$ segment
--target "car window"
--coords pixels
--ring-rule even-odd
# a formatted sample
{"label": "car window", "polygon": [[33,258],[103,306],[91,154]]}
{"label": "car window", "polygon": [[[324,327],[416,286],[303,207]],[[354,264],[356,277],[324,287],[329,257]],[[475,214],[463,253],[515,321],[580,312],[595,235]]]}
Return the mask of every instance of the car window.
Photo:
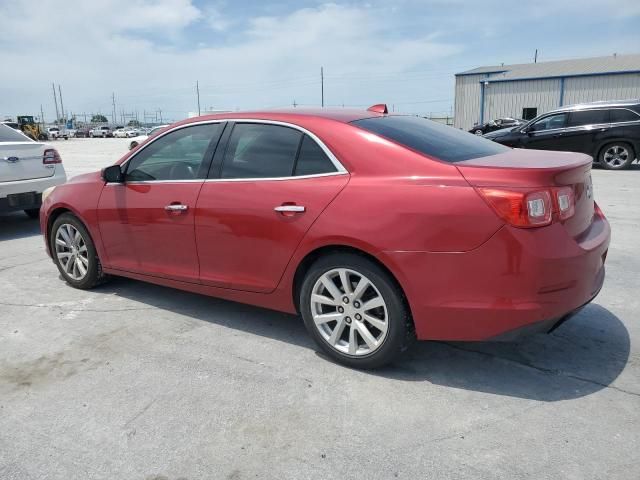
{"label": "car window", "polygon": [[561,113],[559,114],[551,115],[544,118],[534,123],[531,127],[530,131],[540,131],[554,129],[563,128],[566,126],[567,118],[568,117],[567,113]]}
{"label": "car window", "polygon": [[171,132],[155,140],[142,150],[128,162],[126,174],[126,181],[191,180],[204,177],[203,173],[201,168],[207,159],[210,145],[212,149],[217,142],[222,128],[220,123],[214,123],[187,127]]}
{"label": "car window", "polygon": [[336,172],[337,170],[335,166],[320,146],[312,139],[308,135],[304,135],[296,163],[294,173],[295,176],[320,174]]}
{"label": "car window", "polygon": [[610,112],[610,122],[613,123],[635,121],[640,121],[640,116],[632,111],[625,109],[611,109]]}
{"label": "car window", "polygon": [[222,166],[221,178],[270,178],[291,176],[302,134],[297,130],[282,126],[263,124],[236,124],[229,139]]}
{"label": "car window", "polygon": [[13,129],[3,124],[0,124],[0,142],[25,142],[32,141],[30,138],[24,135],[20,132]]}
{"label": "car window", "polygon": [[608,110],[586,110],[582,111],[572,111],[570,114],[567,126],[571,127],[582,126],[609,123],[609,115]]}
{"label": "car window", "polygon": [[420,117],[412,116],[391,115],[370,118],[353,121],[352,124],[405,146],[420,153],[448,162],[455,162],[494,155],[510,151],[507,147],[475,135]]}

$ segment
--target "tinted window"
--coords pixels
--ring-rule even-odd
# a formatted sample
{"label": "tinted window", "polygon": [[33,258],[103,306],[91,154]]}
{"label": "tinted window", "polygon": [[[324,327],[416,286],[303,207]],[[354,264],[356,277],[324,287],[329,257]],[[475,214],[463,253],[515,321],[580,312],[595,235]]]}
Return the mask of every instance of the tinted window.
{"label": "tinted window", "polygon": [[291,176],[302,133],[294,129],[275,125],[257,124],[236,124],[230,137],[223,162],[221,178],[266,178]]}
{"label": "tinted window", "polygon": [[536,122],[531,126],[530,131],[538,131],[554,129],[563,128],[566,126],[567,119],[568,115],[566,113],[557,114],[548,116]]}
{"label": "tinted window", "polygon": [[599,124],[609,123],[609,116],[607,110],[588,110],[584,111],[577,111],[571,112],[568,123],[569,127],[590,125]]}
{"label": "tinted window", "polygon": [[332,162],[319,145],[312,139],[308,136],[304,135],[298,158],[296,164],[294,175],[299,176],[336,172],[336,168]]}
{"label": "tinted window", "polygon": [[212,153],[209,148],[214,146],[220,134],[222,124],[207,124],[183,128],[164,135],[150,144],[128,162],[126,177],[127,181],[182,180],[191,180],[204,177],[201,171],[202,165]]}
{"label": "tinted window", "polygon": [[629,110],[623,109],[614,109],[610,111],[610,122],[614,123],[619,122],[640,121],[640,116],[633,112]]}
{"label": "tinted window", "polygon": [[32,140],[21,133],[3,124],[0,124],[0,142],[25,142]]}
{"label": "tinted window", "polygon": [[357,120],[352,123],[364,129],[401,144],[423,154],[448,162],[455,162],[498,154],[509,150],[508,148],[484,138],[435,122],[420,117],[408,116],[386,116]]}

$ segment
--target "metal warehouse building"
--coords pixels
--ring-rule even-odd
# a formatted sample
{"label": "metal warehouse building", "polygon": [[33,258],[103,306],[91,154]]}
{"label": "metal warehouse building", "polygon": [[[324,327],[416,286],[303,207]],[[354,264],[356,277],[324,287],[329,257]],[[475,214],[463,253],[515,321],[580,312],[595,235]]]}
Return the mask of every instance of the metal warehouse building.
{"label": "metal warehouse building", "polygon": [[529,119],[564,105],[603,100],[640,99],[640,54],[638,55],[616,55],[605,57],[559,61],[481,67],[456,74],[454,127],[467,130],[478,124],[498,118],[509,117]]}

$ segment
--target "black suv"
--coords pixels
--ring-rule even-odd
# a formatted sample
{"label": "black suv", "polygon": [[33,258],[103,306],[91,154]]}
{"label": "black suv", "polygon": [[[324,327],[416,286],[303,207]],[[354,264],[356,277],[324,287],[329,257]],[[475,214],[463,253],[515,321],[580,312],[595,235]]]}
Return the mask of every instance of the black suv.
{"label": "black suv", "polygon": [[484,137],[510,147],[580,152],[591,155],[595,161],[608,169],[627,169],[640,151],[640,99],[635,101],[597,102],[564,107],[541,115],[521,126],[487,133]]}

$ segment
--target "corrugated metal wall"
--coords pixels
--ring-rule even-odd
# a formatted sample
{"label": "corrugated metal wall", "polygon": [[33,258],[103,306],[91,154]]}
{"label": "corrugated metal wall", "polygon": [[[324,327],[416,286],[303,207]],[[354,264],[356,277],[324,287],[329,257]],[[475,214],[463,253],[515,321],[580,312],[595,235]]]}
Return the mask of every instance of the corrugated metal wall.
{"label": "corrugated metal wall", "polygon": [[535,80],[500,82],[491,83],[485,86],[485,109],[484,120],[487,121],[498,118],[507,117],[522,118],[523,108],[538,108],[538,115],[558,107],[560,99],[560,79],[549,79],[547,80]]}
{"label": "corrugated metal wall", "polygon": [[613,100],[636,99],[640,98],[640,74],[619,74],[615,75],[605,75],[599,76],[567,78],[565,81],[564,105],[604,100]]}
{"label": "corrugated metal wall", "polygon": [[480,80],[486,77],[487,74],[456,76],[454,118],[454,127],[459,128],[469,129],[478,121],[480,108],[480,96],[481,98]]}
{"label": "corrugated metal wall", "polygon": [[[510,116],[522,118],[523,108],[537,108],[538,115],[559,107],[560,101],[561,79],[541,79],[535,80],[492,82],[484,86],[484,121]],[[566,78],[564,82],[564,92],[563,105],[605,100],[640,99],[640,74],[616,74],[607,75]],[[481,90],[480,81],[488,75],[456,76],[454,127],[470,130],[480,119]]]}

